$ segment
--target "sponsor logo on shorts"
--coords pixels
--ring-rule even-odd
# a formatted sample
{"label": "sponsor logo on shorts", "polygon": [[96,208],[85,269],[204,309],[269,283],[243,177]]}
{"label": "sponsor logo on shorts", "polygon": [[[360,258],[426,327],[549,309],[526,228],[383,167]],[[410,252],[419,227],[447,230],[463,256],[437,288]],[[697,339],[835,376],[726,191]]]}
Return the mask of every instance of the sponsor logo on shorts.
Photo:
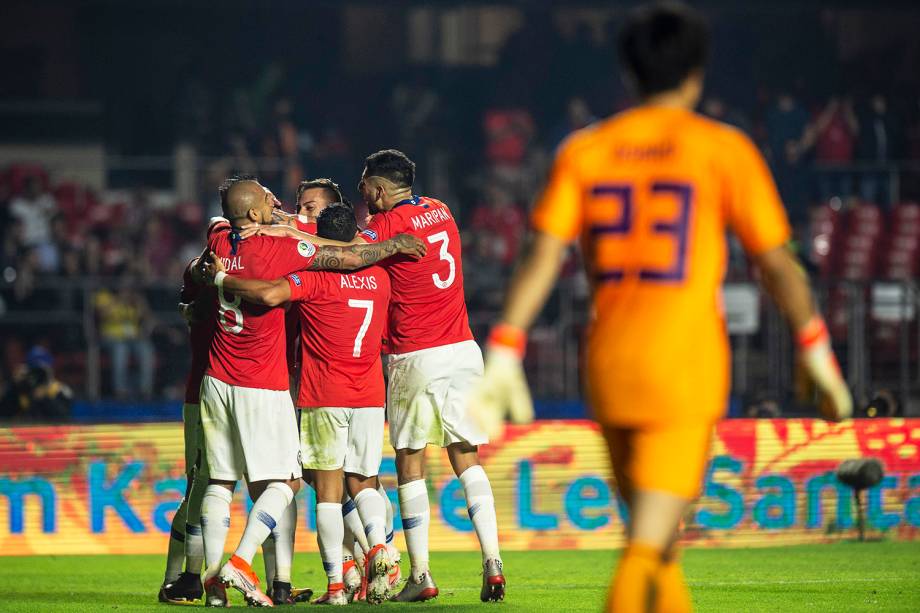
{"label": "sponsor logo on shorts", "polygon": [[313,256],[316,252],[316,247],[312,244],[306,241],[302,240],[298,242],[297,248],[298,252],[302,257],[307,258]]}
{"label": "sponsor logo on shorts", "polygon": [[360,233],[370,238],[375,241],[378,240],[378,234],[373,230],[369,229],[365,229]]}
{"label": "sponsor logo on shorts", "polygon": [[302,282],[299,276],[295,273],[292,274],[288,277],[293,281],[296,286],[301,286]]}

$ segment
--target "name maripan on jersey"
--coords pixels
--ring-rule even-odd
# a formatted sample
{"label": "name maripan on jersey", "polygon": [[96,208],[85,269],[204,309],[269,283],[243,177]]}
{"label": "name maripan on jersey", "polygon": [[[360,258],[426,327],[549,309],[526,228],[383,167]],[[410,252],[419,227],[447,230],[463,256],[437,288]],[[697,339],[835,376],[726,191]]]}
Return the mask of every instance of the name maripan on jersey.
{"label": "name maripan on jersey", "polygon": [[340,289],[373,290],[377,290],[378,287],[376,278],[369,276],[343,275],[340,278]]}
{"label": "name maripan on jersey", "polygon": [[451,216],[447,209],[443,208],[438,208],[429,210],[411,217],[413,229],[418,230],[426,228],[442,222],[446,222],[451,220]]}

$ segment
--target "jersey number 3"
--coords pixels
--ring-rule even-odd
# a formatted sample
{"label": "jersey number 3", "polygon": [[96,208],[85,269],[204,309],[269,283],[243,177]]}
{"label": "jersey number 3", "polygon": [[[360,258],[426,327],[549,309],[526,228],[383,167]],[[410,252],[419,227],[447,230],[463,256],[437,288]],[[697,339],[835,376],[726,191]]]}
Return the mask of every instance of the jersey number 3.
{"label": "jersey number 3", "polygon": [[[671,219],[655,221],[652,226],[653,233],[670,237],[675,241],[675,256],[672,264],[666,268],[640,268],[638,272],[639,280],[647,282],[670,283],[680,283],[685,279],[691,211],[693,203],[693,190],[691,185],[685,183],[656,181],[652,183],[649,188],[651,197],[668,196],[675,198],[678,204],[676,216]],[[591,193],[595,200],[608,199],[619,200],[621,215],[611,223],[596,223],[589,229],[594,240],[605,237],[627,237],[634,228],[635,206],[634,207],[635,186],[630,184],[601,184],[593,186]],[[598,268],[595,273],[595,277],[598,282],[614,282],[622,280],[626,275],[626,271],[621,268],[612,267]]]}
{"label": "jersey number 3", "polygon": [[441,231],[427,237],[427,241],[432,244],[440,243],[439,259],[447,261],[449,268],[448,276],[445,280],[437,273],[432,273],[432,279],[436,287],[440,289],[445,289],[451,286],[455,278],[456,272],[456,263],[452,255],[448,252],[449,236],[447,231]]}

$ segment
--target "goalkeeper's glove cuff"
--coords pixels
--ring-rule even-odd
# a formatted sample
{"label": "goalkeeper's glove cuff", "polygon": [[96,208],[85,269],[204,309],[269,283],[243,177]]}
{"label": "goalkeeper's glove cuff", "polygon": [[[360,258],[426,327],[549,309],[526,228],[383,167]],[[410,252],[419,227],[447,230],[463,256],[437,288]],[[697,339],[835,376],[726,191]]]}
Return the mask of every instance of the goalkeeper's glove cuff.
{"label": "goalkeeper's glove cuff", "polygon": [[495,348],[500,348],[504,350],[513,352],[519,359],[523,358],[526,350],[527,340],[526,332],[522,329],[505,323],[500,323],[493,327],[490,333],[487,344],[490,349]]}

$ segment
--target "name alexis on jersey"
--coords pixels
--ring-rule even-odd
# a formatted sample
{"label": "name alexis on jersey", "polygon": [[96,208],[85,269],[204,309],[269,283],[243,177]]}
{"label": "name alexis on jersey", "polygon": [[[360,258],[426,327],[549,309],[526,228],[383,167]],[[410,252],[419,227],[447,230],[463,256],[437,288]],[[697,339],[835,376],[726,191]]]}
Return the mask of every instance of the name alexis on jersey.
{"label": "name alexis on jersey", "polygon": [[415,215],[410,218],[414,229],[417,230],[423,229],[441,222],[446,222],[451,220],[451,217],[449,213],[446,209],[433,209],[420,214]]}
{"label": "name alexis on jersey", "polygon": [[340,280],[340,289],[346,288],[351,289],[377,290],[378,288],[377,282],[375,277],[369,276],[341,275]]}

